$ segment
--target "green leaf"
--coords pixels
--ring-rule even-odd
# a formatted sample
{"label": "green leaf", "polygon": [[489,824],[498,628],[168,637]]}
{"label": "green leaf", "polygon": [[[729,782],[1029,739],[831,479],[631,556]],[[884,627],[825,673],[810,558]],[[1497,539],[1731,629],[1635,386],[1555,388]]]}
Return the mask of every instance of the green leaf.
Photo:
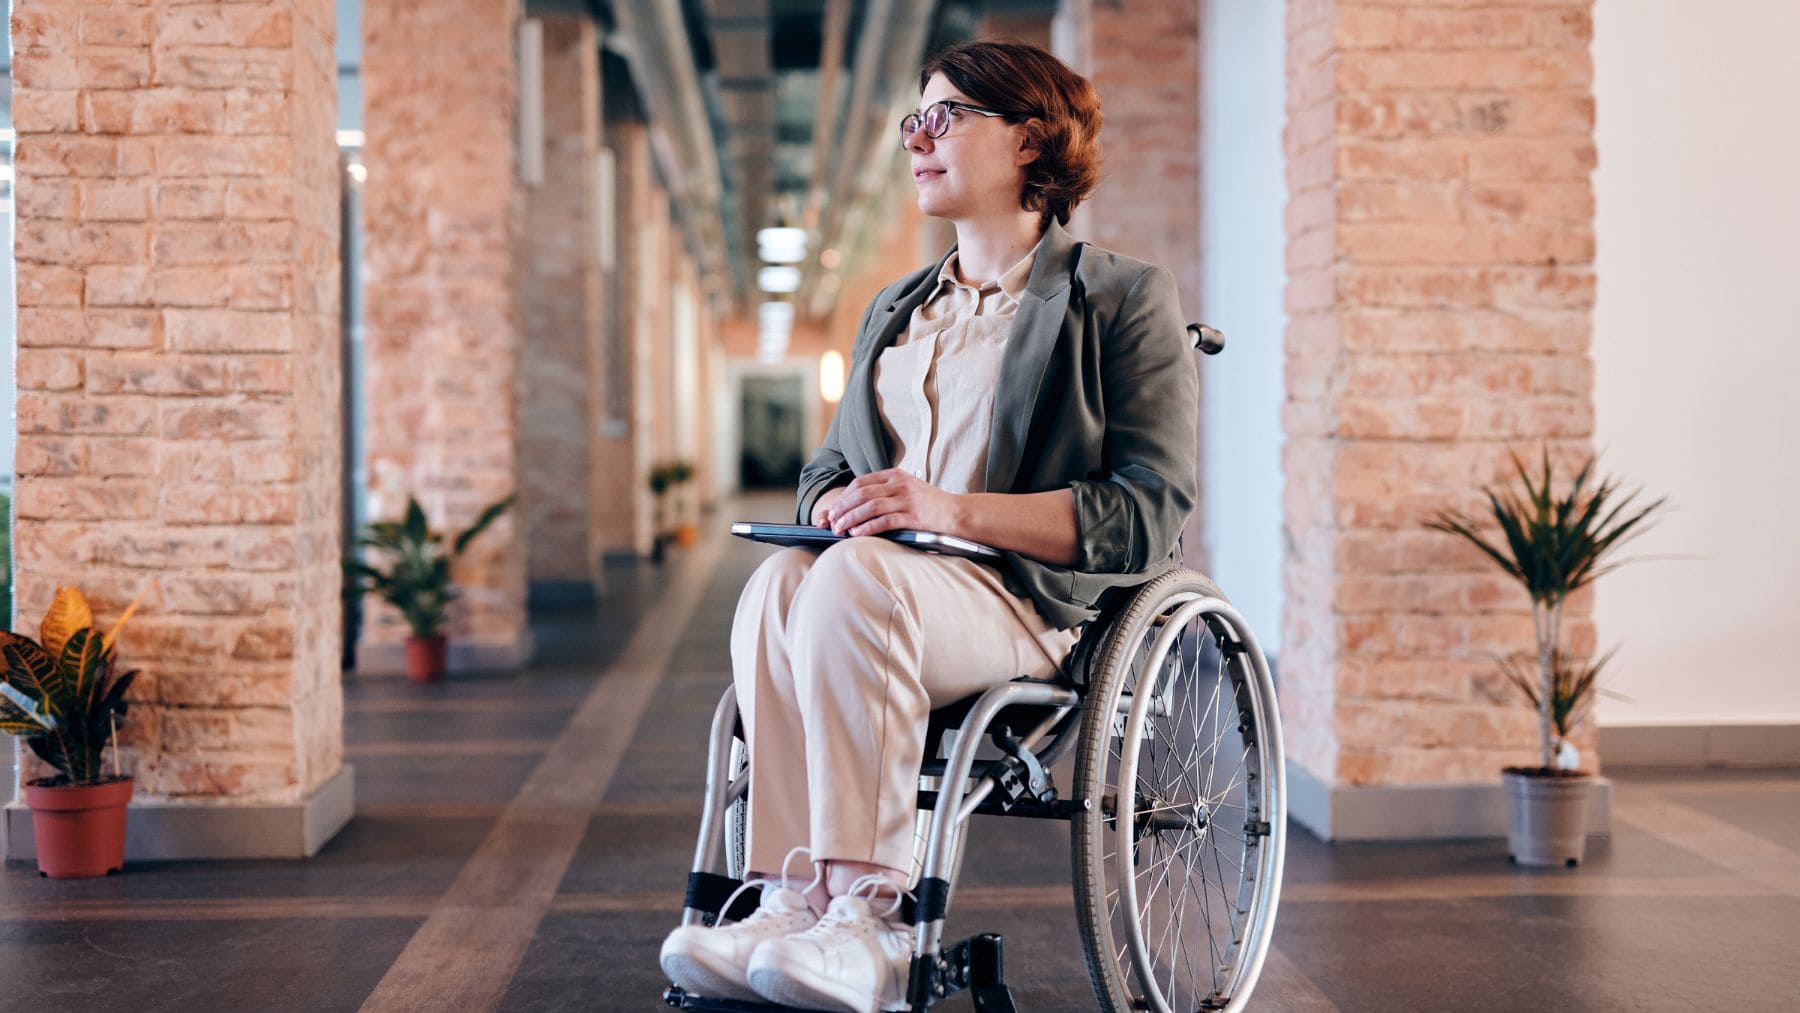
{"label": "green leaf", "polygon": [[429,534],[429,530],[426,518],[423,510],[416,498],[409,495],[408,504],[405,514],[404,529],[405,540],[412,543],[421,543],[427,541]]}
{"label": "green leaf", "polygon": [[73,631],[65,643],[58,664],[70,696],[63,709],[72,713],[88,712],[96,694],[95,687],[99,671],[105,660],[99,637],[95,636],[91,626]]}
{"label": "green leaf", "polygon": [[39,704],[10,683],[0,682],[0,727],[13,734],[34,735],[56,730],[57,724],[55,718],[43,712]]}
{"label": "green leaf", "polygon": [[453,555],[460,556],[467,544],[488,527],[491,523],[512,506],[516,499],[516,494],[505,497],[485,508],[474,523],[466,530],[456,537],[453,548]]}
{"label": "green leaf", "polygon": [[0,631],[0,661],[4,662],[4,680],[34,697],[55,717],[56,689],[60,682],[58,666],[42,646],[29,638],[6,631]]}

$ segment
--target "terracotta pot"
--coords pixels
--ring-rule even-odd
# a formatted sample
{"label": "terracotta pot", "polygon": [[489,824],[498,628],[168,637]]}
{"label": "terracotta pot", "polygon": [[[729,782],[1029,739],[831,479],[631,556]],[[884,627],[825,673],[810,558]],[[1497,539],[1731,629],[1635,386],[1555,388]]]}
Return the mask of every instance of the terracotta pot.
{"label": "terracotta pot", "polygon": [[127,805],[133,795],[134,781],[129,777],[95,785],[52,787],[30,782],[24,788],[26,801],[33,814],[33,828],[40,873],[51,878],[99,877],[123,869]]}
{"label": "terracotta pot", "polygon": [[1536,768],[1508,768],[1503,772],[1508,808],[1508,836],[1509,854],[1517,864],[1532,866],[1578,865],[1584,857],[1588,800],[1593,778],[1582,772],[1545,773]]}
{"label": "terracotta pot", "polygon": [[405,642],[405,666],[408,680],[418,683],[428,683],[442,681],[446,672],[447,637],[442,635],[427,637],[409,637]]}

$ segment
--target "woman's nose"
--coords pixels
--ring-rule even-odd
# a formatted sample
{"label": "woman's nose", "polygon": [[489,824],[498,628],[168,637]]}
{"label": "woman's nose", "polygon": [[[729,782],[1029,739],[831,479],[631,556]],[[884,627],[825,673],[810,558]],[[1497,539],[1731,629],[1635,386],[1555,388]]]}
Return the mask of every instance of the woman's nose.
{"label": "woman's nose", "polygon": [[924,153],[932,149],[932,140],[922,124],[903,137],[903,148],[909,152]]}

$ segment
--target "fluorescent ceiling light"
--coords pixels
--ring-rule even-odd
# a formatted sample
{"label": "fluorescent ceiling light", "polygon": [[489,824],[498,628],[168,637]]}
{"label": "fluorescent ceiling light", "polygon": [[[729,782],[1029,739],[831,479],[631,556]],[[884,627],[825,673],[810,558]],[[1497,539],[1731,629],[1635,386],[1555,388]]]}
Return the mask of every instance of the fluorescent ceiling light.
{"label": "fluorescent ceiling light", "polygon": [[773,227],[759,230],[757,236],[760,259],[766,262],[780,264],[795,264],[805,260],[806,239],[805,229],[791,227]]}
{"label": "fluorescent ceiling light", "polygon": [[799,268],[791,266],[764,266],[758,272],[758,286],[762,291],[772,293],[791,293],[798,290],[801,278]]}
{"label": "fluorescent ceiling light", "polygon": [[790,329],[795,315],[795,309],[792,303],[777,301],[765,301],[758,306],[758,319],[762,329],[766,331],[772,328]]}

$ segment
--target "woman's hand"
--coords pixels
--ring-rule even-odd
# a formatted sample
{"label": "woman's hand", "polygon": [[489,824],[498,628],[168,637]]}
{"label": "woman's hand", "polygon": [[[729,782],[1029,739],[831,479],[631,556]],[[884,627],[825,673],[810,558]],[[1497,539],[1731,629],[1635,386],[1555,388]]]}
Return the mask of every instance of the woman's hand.
{"label": "woman's hand", "polygon": [[810,519],[812,525],[827,529],[831,527],[828,511],[831,505],[845,493],[847,487],[839,486],[828,490],[819,496],[814,503]]}
{"label": "woman's hand", "polygon": [[[839,534],[858,536],[902,529],[922,530],[946,534],[958,534],[958,497],[935,487],[901,469],[891,468],[856,477],[849,485],[831,491],[842,495],[820,497],[824,526]],[[821,510],[815,509],[815,518],[820,518]]]}

